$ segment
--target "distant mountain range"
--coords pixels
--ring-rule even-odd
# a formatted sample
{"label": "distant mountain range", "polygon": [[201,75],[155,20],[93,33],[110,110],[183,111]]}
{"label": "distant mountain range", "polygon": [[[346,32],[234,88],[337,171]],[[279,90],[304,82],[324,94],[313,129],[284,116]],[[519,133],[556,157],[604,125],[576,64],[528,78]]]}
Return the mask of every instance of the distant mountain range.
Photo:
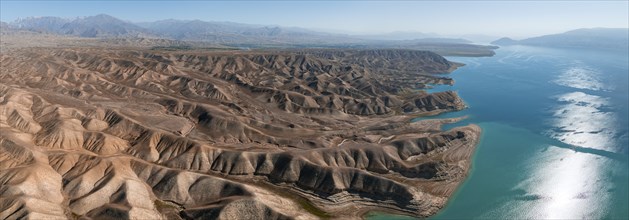
{"label": "distant mountain range", "polygon": [[197,20],[176,20],[172,19],[150,22],[133,23],[103,14],[99,15],[70,19],[55,17],[32,17],[20,19],[9,23],[3,23],[3,29],[7,29],[92,38],[160,38],[187,41],[200,41],[224,44],[240,44],[244,45],[257,44],[297,44],[301,45],[342,44],[389,44],[393,43],[414,44],[420,43],[429,44],[441,43],[448,44],[467,44],[472,42],[467,40],[458,38],[441,38],[434,34],[425,34],[417,32],[396,32],[379,35],[352,35],[327,33],[300,28],[244,24],[229,22],[212,22]]}
{"label": "distant mountain range", "polygon": [[547,35],[520,40],[516,40],[509,38],[502,38],[490,43],[492,44],[501,46],[512,45],[528,45],[537,46],[560,47],[598,48],[611,49],[622,49],[626,50],[629,46],[629,29],[625,28],[586,28],[582,29],[578,29],[558,34]]}
{"label": "distant mountain range", "polygon": [[[321,41],[325,38],[326,42],[336,42],[342,40],[332,35],[301,29],[272,26],[251,25],[225,22],[207,22],[198,20],[186,21],[172,19],[153,22],[134,23],[126,21],[104,14],[70,19],[55,17],[31,17],[17,20],[4,25],[9,28],[44,33],[93,38],[160,38],[190,41],[206,41],[218,43],[270,43],[280,41],[284,43],[289,43],[293,40],[304,40],[312,43]],[[351,39],[341,39],[347,41]]]}
{"label": "distant mountain range", "polygon": [[[492,56],[497,47],[493,46],[472,44],[469,40],[458,38],[442,38],[435,34],[425,34],[418,32],[396,32],[379,35],[353,35],[322,32],[293,27],[283,27],[271,25],[257,25],[228,22],[212,22],[197,20],[176,20],[172,19],[150,22],[134,23],[103,14],[99,15],[69,19],[56,17],[32,17],[20,19],[8,23],[2,22],[0,26],[0,34],[6,37],[3,43],[8,44],[7,38],[15,40],[17,46],[24,45],[57,45],[60,41],[51,39],[64,38],[64,44],[94,45],[103,43],[120,46],[124,45],[154,47],[165,49],[208,48],[228,48],[245,50],[255,48],[313,48],[400,49],[428,50],[446,56]],[[82,39],[69,39],[78,37]]]}
{"label": "distant mountain range", "polygon": [[[232,46],[241,48],[260,47],[345,47],[360,48],[364,47],[377,48],[398,48],[443,50],[444,45],[455,45],[457,49],[464,48],[469,51],[490,50],[495,48],[481,48],[477,45],[471,45],[472,41],[460,38],[443,38],[436,34],[416,32],[394,32],[386,34],[368,35],[358,35],[336,34],[310,30],[301,28],[245,24],[229,22],[212,22],[197,20],[177,20],[171,19],[152,22],[135,23],[123,20],[104,14],[70,19],[57,17],[31,17],[20,19],[8,23],[0,22],[1,34],[20,33],[29,32],[91,38],[119,38],[167,39],[177,41],[204,42]],[[629,47],[628,28],[592,28],[574,30],[559,34],[548,35],[520,40],[501,38],[490,43],[501,46],[519,44],[524,45],[566,47],[625,48]]]}
{"label": "distant mountain range", "polygon": [[63,35],[70,35],[82,37],[97,37],[101,38],[110,37],[157,37],[149,30],[138,26],[129,22],[126,22],[108,15],[101,14],[99,15],[73,19],[67,19],[56,17],[32,17],[23,19],[19,19],[14,22],[9,23],[10,27],[27,30],[39,32],[51,33]]}

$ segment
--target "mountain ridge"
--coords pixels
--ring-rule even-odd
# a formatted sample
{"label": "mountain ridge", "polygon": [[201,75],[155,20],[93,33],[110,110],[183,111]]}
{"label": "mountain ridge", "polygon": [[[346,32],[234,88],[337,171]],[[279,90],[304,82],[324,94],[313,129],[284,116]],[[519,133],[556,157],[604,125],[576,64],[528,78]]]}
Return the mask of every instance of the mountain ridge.
{"label": "mountain ridge", "polygon": [[11,27],[24,30],[36,31],[83,37],[134,37],[157,38],[167,38],[175,40],[202,41],[213,41],[221,43],[246,43],[282,41],[289,43],[346,43],[370,43],[400,41],[410,41],[428,43],[471,43],[467,40],[458,38],[441,38],[434,34],[425,34],[417,32],[394,32],[387,34],[368,36],[370,35],[357,35],[339,34],[317,31],[296,27],[283,27],[276,25],[270,25],[248,24],[224,21],[181,20],[173,19],[167,19],[148,22],[128,22],[103,13],[98,15],[72,18],[66,18],[47,16],[22,18],[6,23]]}
{"label": "mountain ridge", "polygon": [[514,40],[510,38],[502,38],[491,42],[491,44],[504,46],[509,45],[523,45],[540,46],[563,47],[595,48],[610,49],[624,49],[629,48],[629,28],[582,28],[555,34],[545,35],[518,40]]}
{"label": "mountain ridge", "polygon": [[[80,17],[69,19],[47,16],[18,19],[10,23],[5,23],[2,28],[3,42],[3,51],[6,48],[32,46],[57,46],[61,44],[74,47],[81,46],[94,46],[107,47],[108,42],[113,43],[113,47],[129,46],[154,47],[159,49],[184,50],[210,48],[229,48],[242,50],[257,49],[316,48],[382,49],[402,49],[429,50],[445,56],[492,56],[497,47],[484,45],[475,45],[464,39],[458,38],[435,38],[435,37],[404,40],[363,39],[358,36],[343,34],[328,33],[296,27],[283,27],[272,25],[243,24],[232,22],[212,22],[197,20],[182,20],[168,19],[151,22],[132,23],[104,14],[92,16]],[[133,42],[141,43],[134,46]]]}

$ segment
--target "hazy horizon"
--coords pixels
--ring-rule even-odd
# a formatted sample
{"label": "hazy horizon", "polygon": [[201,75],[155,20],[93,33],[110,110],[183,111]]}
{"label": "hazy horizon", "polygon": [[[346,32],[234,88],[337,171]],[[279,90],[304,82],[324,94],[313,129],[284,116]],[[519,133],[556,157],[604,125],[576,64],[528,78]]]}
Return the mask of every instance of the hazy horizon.
{"label": "hazy horizon", "polygon": [[361,2],[357,1],[325,2],[249,1],[224,2],[184,1],[180,2],[162,1],[118,1],[108,2],[98,1],[88,2],[66,1],[1,1],[1,21],[10,22],[20,18],[43,16],[52,16],[69,18],[107,14],[126,21],[137,22],[147,22],[167,19],[217,21],[304,28],[319,31],[344,34],[386,34],[394,32],[411,32],[432,33],[445,36],[486,35],[488,36],[522,38],[565,32],[573,29],[602,27],[611,28],[629,28],[629,1],[589,1],[569,2],[565,1],[543,2],[501,2],[447,1],[443,2],[425,1],[412,2],[406,1],[383,2],[377,1]]}

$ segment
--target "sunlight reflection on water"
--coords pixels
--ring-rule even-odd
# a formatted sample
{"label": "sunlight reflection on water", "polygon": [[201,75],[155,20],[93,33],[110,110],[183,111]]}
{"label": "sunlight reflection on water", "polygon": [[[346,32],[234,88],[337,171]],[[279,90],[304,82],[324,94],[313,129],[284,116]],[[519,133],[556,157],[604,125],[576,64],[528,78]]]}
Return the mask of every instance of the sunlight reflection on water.
{"label": "sunlight reflection on water", "polygon": [[600,82],[600,72],[595,69],[577,63],[577,65],[570,68],[565,71],[559,75],[559,78],[554,81],[556,84],[569,87],[580,89],[597,90],[605,90],[604,84]]}
{"label": "sunlight reflection on water", "polygon": [[[600,215],[606,207],[610,196],[609,187],[601,173],[604,165],[608,160],[601,156],[573,151],[569,149],[550,146],[547,151],[535,157],[531,176],[519,186],[527,190],[529,194],[538,195],[540,202],[535,204],[535,212],[528,215],[537,218],[560,219],[569,219],[582,218],[593,219],[605,217]],[[564,143],[585,148],[613,151],[615,133],[613,128],[616,117],[614,112],[604,110],[610,107],[609,99],[604,97],[577,91],[559,95],[555,97],[560,104],[552,110],[551,128],[547,135]],[[600,80],[600,71],[586,66],[576,60],[574,66],[562,72],[554,82],[559,85],[578,89],[596,91],[610,91]]]}
{"label": "sunlight reflection on water", "polygon": [[614,112],[606,112],[601,109],[608,107],[608,99],[599,96],[591,95],[581,92],[574,92],[561,95],[557,97],[558,102],[565,103],[554,110],[552,123],[554,128],[548,133],[551,137],[568,144],[603,150],[613,150],[608,148],[614,145],[614,139],[615,133],[612,128],[615,118]]}
{"label": "sunlight reflection on water", "polygon": [[[600,171],[605,162],[595,155],[575,152],[568,149],[551,147],[545,152],[541,153],[532,166],[534,166],[534,171],[529,179],[522,183],[520,187],[527,189],[529,194],[536,195],[541,201],[531,209],[532,213],[527,214],[532,218],[561,219],[597,219],[602,218],[601,213],[605,213],[604,209],[607,207],[610,195],[608,185],[605,181],[601,181],[602,177]],[[541,158],[545,159],[542,161],[538,160]]]}

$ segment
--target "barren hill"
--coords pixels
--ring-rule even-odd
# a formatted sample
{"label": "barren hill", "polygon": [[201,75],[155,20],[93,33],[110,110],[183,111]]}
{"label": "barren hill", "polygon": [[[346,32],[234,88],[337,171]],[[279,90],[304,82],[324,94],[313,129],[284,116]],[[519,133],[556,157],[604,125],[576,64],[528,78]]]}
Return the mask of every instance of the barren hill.
{"label": "barren hill", "polygon": [[432,52],[408,50],[354,50],[174,51],[92,48],[19,48],[0,54],[0,218],[61,219],[72,218],[117,219],[121,218],[144,219],[235,219],[307,219],[331,217],[358,217],[368,210],[379,210],[426,217],[436,213],[466,175],[480,130],[473,125],[442,131],[440,125],[457,119],[439,119],[410,122],[414,117],[463,109],[465,105],[455,92],[426,93],[417,90],[427,83],[440,84],[453,83],[451,79],[441,76],[459,66]]}

